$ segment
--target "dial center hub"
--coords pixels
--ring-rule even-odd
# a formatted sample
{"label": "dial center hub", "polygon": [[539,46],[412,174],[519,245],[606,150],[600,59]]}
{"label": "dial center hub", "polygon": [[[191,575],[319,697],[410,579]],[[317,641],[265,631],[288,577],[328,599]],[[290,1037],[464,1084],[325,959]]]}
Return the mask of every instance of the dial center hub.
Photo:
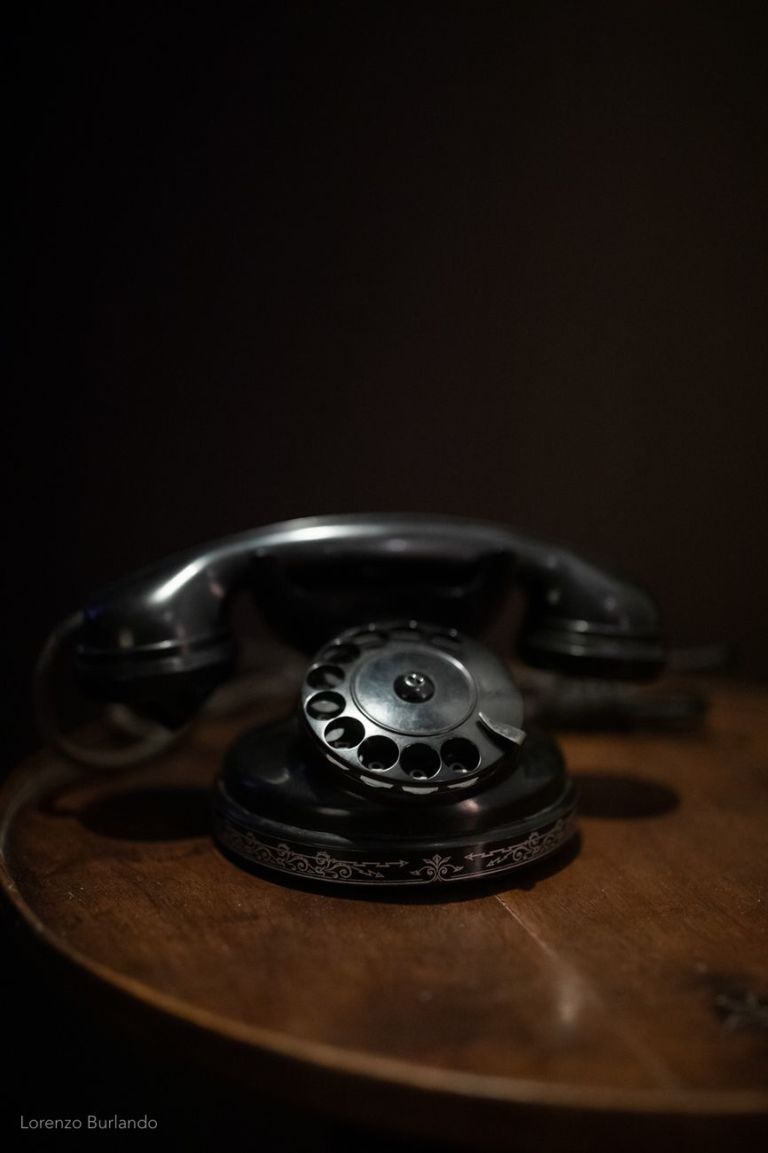
{"label": "dial center hub", "polygon": [[355,701],[363,713],[382,727],[405,734],[426,736],[447,731],[463,722],[474,706],[476,693],[473,681],[463,664],[455,658],[434,648],[404,642],[393,645],[364,661],[353,676],[352,690]]}
{"label": "dial center hub", "polygon": [[394,690],[402,700],[410,702],[421,702],[429,700],[434,694],[435,686],[431,679],[424,673],[417,671],[412,671],[400,675],[394,680]]}

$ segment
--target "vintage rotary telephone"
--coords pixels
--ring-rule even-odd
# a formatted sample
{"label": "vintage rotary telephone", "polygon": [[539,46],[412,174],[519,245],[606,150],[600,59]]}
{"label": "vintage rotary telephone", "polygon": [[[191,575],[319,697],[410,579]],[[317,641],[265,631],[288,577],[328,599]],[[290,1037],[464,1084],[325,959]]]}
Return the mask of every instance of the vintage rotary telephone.
{"label": "vintage rotary telephone", "polygon": [[[586,676],[648,679],[658,674],[664,659],[656,607],[646,593],[555,546],[522,537],[504,526],[456,518],[393,514],[308,518],[268,526],[177,555],[108,587],[65,627],[76,635],[76,677],[85,692],[106,702],[121,702],[172,731],[186,724],[234,670],[235,644],[228,613],[234,594],[249,588],[266,620],[282,637],[308,651],[319,648],[306,671],[296,715],[243,734],[227,755],[215,789],[213,825],[217,843],[239,862],[315,881],[374,886],[424,886],[503,873],[554,852],[574,831],[575,790],[553,738],[525,735],[522,699],[503,660],[472,637],[497,613],[512,582],[521,585],[526,603],[516,649],[529,664]],[[58,745],[77,758],[65,737]]]}

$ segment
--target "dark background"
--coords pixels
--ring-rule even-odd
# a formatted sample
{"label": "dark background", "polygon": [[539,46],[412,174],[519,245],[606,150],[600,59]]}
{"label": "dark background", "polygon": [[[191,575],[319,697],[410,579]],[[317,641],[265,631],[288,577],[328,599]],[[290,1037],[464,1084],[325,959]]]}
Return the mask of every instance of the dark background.
{"label": "dark background", "polygon": [[444,511],[501,519],[542,536],[553,536],[634,576],[657,591],[673,643],[733,642],[746,675],[768,674],[766,487],[766,55],[760,7],[728,4],[545,4],[344,4],[258,6],[247,21],[201,13],[26,6],[5,39],[7,182],[12,190],[9,334],[12,374],[4,402],[6,489],[4,730],[9,763],[35,741],[28,702],[31,664],[48,629],[100,583],[179,547],[280,518],[308,513],[390,509]]}

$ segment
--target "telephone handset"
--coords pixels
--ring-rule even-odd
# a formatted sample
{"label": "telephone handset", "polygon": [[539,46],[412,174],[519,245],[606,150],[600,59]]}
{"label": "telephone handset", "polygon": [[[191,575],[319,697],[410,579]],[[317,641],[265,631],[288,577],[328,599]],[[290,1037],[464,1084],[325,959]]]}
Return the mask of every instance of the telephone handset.
{"label": "telephone handset", "polygon": [[648,679],[660,672],[664,658],[657,609],[648,594],[560,548],[519,535],[502,525],[448,517],[390,514],[307,518],[267,526],[179,554],[106,588],[76,617],[76,676],[84,691],[99,699],[122,703],[172,729],[186,723],[234,669],[235,643],[227,611],[236,592],[251,590],[265,619],[281,636],[305,649],[320,648],[307,670],[297,715],[243,735],[226,758],[216,789],[214,831],[220,846],[238,862],[319,881],[369,885],[435,885],[506,871],[554,851],[574,832],[575,791],[553,739],[525,735],[522,700],[503,661],[473,637],[497,612],[511,584],[520,584],[526,603],[516,649],[527,663],[572,674]]}

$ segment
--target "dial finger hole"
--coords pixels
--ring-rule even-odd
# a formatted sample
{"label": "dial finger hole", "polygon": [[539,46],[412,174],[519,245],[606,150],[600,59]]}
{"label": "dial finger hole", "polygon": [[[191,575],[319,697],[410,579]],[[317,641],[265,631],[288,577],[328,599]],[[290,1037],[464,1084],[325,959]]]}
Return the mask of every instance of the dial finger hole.
{"label": "dial finger hole", "polygon": [[320,655],[320,659],[331,664],[348,664],[357,659],[360,654],[360,650],[356,645],[349,643],[339,643],[328,646]]}
{"label": "dial finger hole", "polygon": [[384,771],[390,768],[396,763],[398,756],[398,746],[393,740],[382,736],[374,736],[366,739],[362,744],[358,752],[358,758],[365,767],[374,771]]}
{"label": "dial finger hole", "polygon": [[341,667],[334,665],[320,665],[310,670],[306,679],[308,684],[314,688],[333,688],[342,683],[345,677],[345,672]]}
{"label": "dial finger hole", "polygon": [[354,644],[365,651],[380,647],[387,643],[388,638],[387,634],[380,630],[372,629],[368,629],[355,634],[353,638]]}
{"label": "dial finger hole", "polygon": [[444,632],[438,632],[434,633],[429,636],[429,641],[438,647],[454,650],[459,648],[461,643],[459,635],[455,630],[449,630]]}
{"label": "dial finger hole", "polygon": [[346,704],[344,697],[339,693],[327,691],[318,693],[311,697],[305,706],[309,715],[317,719],[330,719],[340,715]]}
{"label": "dial finger hole", "polygon": [[439,754],[432,748],[425,744],[412,744],[401,752],[400,763],[403,770],[414,780],[427,780],[433,777],[439,772],[441,763]]}
{"label": "dial finger hole", "polygon": [[476,770],[480,763],[480,754],[476,745],[468,739],[456,737],[447,741],[442,745],[441,752],[443,762],[455,772],[464,774]]}
{"label": "dial finger hole", "polygon": [[418,640],[422,639],[422,631],[417,622],[413,621],[399,625],[390,630],[390,636],[392,640],[400,641],[405,640]]}
{"label": "dial finger hole", "polygon": [[333,721],[325,728],[324,735],[326,742],[334,748],[347,749],[356,747],[364,737],[365,731],[363,724],[358,720],[352,717],[343,717]]}

